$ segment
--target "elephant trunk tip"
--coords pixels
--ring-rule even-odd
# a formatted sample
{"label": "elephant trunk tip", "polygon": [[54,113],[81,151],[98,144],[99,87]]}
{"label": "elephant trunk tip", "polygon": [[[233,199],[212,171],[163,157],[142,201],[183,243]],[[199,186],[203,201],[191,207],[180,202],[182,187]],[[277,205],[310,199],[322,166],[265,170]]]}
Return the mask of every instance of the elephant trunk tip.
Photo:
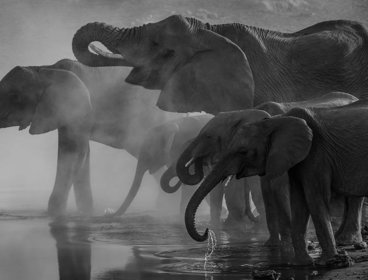
{"label": "elephant trunk tip", "polygon": [[203,235],[200,235],[197,230],[195,226],[195,215],[197,208],[197,206],[194,211],[190,209],[189,204],[188,206],[185,213],[185,223],[187,230],[188,234],[192,237],[191,238],[198,242],[203,242],[207,240],[208,238],[208,234],[209,230],[207,227]]}

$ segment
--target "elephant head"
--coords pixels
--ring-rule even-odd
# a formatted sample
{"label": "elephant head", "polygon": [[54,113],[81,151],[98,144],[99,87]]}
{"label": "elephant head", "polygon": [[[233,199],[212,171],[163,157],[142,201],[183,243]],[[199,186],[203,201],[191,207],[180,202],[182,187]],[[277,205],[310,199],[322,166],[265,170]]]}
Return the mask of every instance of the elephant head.
{"label": "elephant head", "polygon": [[[199,134],[182,153],[178,159],[176,167],[176,171],[179,178],[184,184],[193,185],[198,184],[203,178],[203,164],[211,165],[216,162],[231,139],[234,129],[234,124],[238,124],[241,120],[245,123],[254,122],[271,116],[267,113],[260,110],[254,110],[250,109],[246,110],[220,113],[208,122],[206,126],[203,127]],[[194,172],[190,172],[193,167]]]}
{"label": "elephant head", "polygon": [[151,175],[167,164],[170,160],[170,153],[176,135],[179,130],[178,124],[173,123],[165,124],[151,129],[148,133],[140,149],[134,178],[127,196],[120,207],[114,215],[121,215],[125,213],[134,199],[141,185],[142,180],[147,170]]}
{"label": "elephant head", "polygon": [[207,239],[208,229],[205,231],[204,235],[200,235],[197,231],[194,224],[195,214],[196,210],[201,202],[210,191],[221,181],[225,179],[229,176],[235,175],[237,179],[255,175],[266,176],[271,179],[279,176],[286,172],[292,167],[303,160],[308,155],[311,145],[313,135],[310,128],[303,119],[285,116],[278,116],[266,119],[252,123],[244,123],[242,122],[234,123],[234,129],[233,136],[221,158],[193,195],[187,207],[185,215],[185,221],[188,232],[193,239],[197,241],[203,241]]}
{"label": "elephant head", "polygon": [[[159,22],[131,28],[119,28],[101,23],[90,23],[80,28],[74,36],[72,44],[73,52],[79,61],[90,66],[107,66],[122,65],[134,67],[126,79],[128,83],[142,86],[149,89],[160,89],[161,93],[157,103],[158,107],[166,111],[183,112],[197,112],[204,111],[215,114],[221,111],[225,111],[248,108],[253,106],[254,83],[252,73],[247,59],[243,51],[233,42],[211,30],[211,26],[193,18],[187,18],[177,15],[173,15]],[[107,53],[92,45],[93,53],[88,48],[92,41],[98,41],[105,45],[112,53]]]}
{"label": "elephant head", "polygon": [[78,129],[87,128],[91,120],[91,114],[92,108],[88,90],[76,75],[68,71],[39,67],[23,67],[17,66],[7,73],[0,82],[0,128],[15,126],[19,126],[19,130],[25,129],[30,125],[29,134],[36,134],[45,133],[64,126],[77,127]]}

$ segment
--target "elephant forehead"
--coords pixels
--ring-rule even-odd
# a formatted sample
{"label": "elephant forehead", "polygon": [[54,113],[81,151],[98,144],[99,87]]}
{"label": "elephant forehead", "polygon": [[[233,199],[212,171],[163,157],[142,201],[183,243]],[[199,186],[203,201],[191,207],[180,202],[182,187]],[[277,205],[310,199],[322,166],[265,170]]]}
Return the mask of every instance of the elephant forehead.
{"label": "elephant forehead", "polygon": [[233,111],[220,113],[218,116],[222,119],[226,120],[230,122],[245,121],[253,122],[254,121],[258,121],[262,119],[271,117],[266,111],[255,109],[244,109],[246,110]]}
{"label": "elephant forehead", "polygon": [[239,117],[242,121],[247,122],[253,122],[261,120],[266,118],[270,118],[271,117],[266,111],[254,109],[249,109],[247,110],[242,110],[239,115]]}

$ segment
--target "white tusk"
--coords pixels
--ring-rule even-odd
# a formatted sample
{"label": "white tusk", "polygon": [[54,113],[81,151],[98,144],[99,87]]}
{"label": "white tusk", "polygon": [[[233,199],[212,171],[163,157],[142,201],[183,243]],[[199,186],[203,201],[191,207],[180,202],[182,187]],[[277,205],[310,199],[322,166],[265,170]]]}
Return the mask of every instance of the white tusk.
{"label": "white tusk", "polygon": [[185,167],[187,167],[191,165],[194,160],[194,158],[191,158],[185,165]]}
{"label": "white tusk", "polygon": [[233,175],[229,175],[226,180],[224,185],[226,188],[228,184],[229,184],[233,177]]}

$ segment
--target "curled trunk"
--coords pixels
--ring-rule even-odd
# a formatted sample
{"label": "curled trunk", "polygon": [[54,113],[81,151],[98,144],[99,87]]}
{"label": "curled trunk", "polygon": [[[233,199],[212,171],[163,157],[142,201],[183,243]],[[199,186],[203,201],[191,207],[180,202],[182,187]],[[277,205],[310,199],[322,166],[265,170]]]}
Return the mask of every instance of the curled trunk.
{"label": "curled trunk", "polygon": [[95,54],[89,51],[89,44],[94,41],[98,41],[100,42],[113,53],[118,54],[117,47],[119,42],[124,34],[130,33],[128,29],[123,29],[102,23],[96,22],[92,23],[89,23],[81,27],[75,34],[72,41],[72,49],[74,54],[78,61],[86,65],[95,67],[102,66],[132,66],[132,64],[127,61],[122,57],[105,55],[99,54]]}
{"label": "curled trunk", "polygon": [[[200,183],[204,176],[203,167],[203,160],[200,158],[196,158],[191,164],[187,165],[188,162],[192,160],[192,150],[195,145],[195,142],[192,142],[184,151],[179,158],[177,162],[176,169],[177,176],[178,176],[182,183],[183,183],[187,185],[195,185],[199,183]],[[190,172],[190,168],[194,163],[194,172],[192,175]]]}
{"label": "curled trunk", "polygon": [[126,198],[120,207],[114,214],[114,216],[123,215],[129,207],[134,199],[141,185],[142,180],[144,175],[147,170],[147,168],[142,162],[142,160],[138,159],[137,167],[136,170],[133,182]]}
{"label": "curled trunk", "polygon": [[221,166],[217,165],[212,171],[205,179],[200,186],[193,195],[188,204],[186,209],[185,216],[185,223],[188,234],[195,240],[199,242],[202,242],[208,239],[208,229],[206,229],[203,235],[199,234],[195,226],[195,215],[198,208],[203,199],[209,194],[224,177],[223,172],[225,165],[221,163]]}
{"label": "curled trunk", "polygon": [[175,165],[171,165],[162,175],[160,180],[160,184],[163,191],[167,193],[173,193],[177,191],[180,187],[182,185],[181,181],[178,181],[176,184],[172,185],[174,186],[170,185],[170,181],[177,176],[175,168]]}

